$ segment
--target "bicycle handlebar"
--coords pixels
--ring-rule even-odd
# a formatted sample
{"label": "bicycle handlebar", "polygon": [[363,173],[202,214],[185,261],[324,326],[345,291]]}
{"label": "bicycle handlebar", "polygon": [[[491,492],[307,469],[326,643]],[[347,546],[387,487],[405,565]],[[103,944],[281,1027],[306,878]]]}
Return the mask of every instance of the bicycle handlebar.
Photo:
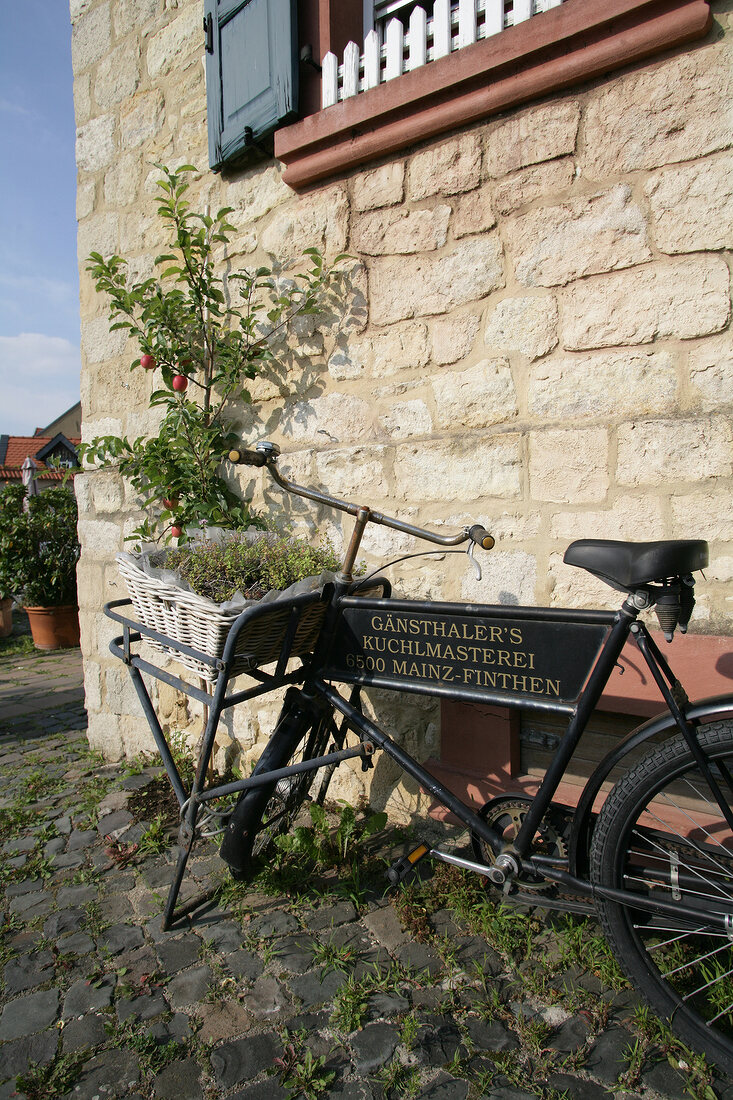
{"label": "bicycle handlebar", "polygon": [[441,546],[455,546],[469,541],[486,550],[492,549],[496,542],[483,526],[476,524],[465,528],[457,535],[440,535],[378,512],[368,507],[352,504],[316,490],[298,485],[284,477],[277,467],[277,461],[280,451],[276,444],[268,442],[257,443],[255,450],[243,449],[230,451],[228,457],[232,463],[268,468],[275,481],[288,492],[314,501],[358,517],[364,522],[373,522]]}

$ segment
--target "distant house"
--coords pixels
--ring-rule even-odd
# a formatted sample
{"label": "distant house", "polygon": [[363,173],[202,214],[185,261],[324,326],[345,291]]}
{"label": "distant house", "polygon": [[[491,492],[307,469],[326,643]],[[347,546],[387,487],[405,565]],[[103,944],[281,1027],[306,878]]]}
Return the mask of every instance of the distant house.
{"label": "distant house", "polygon": [[44,428],[37,428],[33,436],[0,435],[0,484],[22,481],[22,465],[28,456],[36,466],[35,478],[39,489],[46,488],[63,481],[67,470],[78,465],[76,448],[80,442],[80,403],[78,403]]}

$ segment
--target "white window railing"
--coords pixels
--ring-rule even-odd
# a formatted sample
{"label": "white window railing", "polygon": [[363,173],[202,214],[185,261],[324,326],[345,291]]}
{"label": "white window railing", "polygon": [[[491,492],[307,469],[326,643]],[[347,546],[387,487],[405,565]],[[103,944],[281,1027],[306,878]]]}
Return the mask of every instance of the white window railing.
{"label": "white window railing", "polygon": [[375,27],[366,34],[362,53],[356,42],[347,43],[341,64],[334,53],[328,52],[322,60],[322,107],[326,108],[488,37],[559,5],[563,0],[434,0],[431,13],[421,6],[413,7],[406,27],[397,16],[377,19]]}

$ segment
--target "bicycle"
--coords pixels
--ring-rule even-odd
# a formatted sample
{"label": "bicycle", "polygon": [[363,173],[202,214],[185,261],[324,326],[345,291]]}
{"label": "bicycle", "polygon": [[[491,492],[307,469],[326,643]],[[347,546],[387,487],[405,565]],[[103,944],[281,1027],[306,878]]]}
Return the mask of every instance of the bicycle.
{"label": "bicycle", "polygon": [[[548,905],[594,909],[621,969],[661,1018],[668,1020],[679,1036],[733,1076],[733,695],[692,703],[639,615],[654,608],[667,639],[687,627],[694,605],[694,572],[708,564],[708,545],[699,539],[641,543],[580,539],[566,550],[564,562],[589,571],[626,596],[617,612],[464,604],[395,599],[383,577],[354,578],[355,563],[367,524],[376,523],[442,547],[492,548],[494,540],[480,523],[444,536],[289,481],[277,468],[278,447],[261,442],[256,449],[231,453],[230,460],[264,468],[285,491],[354,516],[354,528],[338,574],[321,589],[279,605],[284,624],[274,671],[252,662],[253,688],[227,695],[236,654],[254,621],[274,614],[273,605],[245,610],[231,628],[221,659],[201,656],[219,670],[213,694],[203,693],[133,653],[132,643],[141,636],[171,644],[170,639],[113,610],[129,601],[107,604],[106,613],[124,624],[124,633],[110,647],[128,666],[181,807],[180,854],[164,915],[164,928],[171,924],[185,867],[196,837],[215,820],[223,832],[220,853],[237,879],[250,876],[275,835],[288,829],[307,798],[323,803],[333,771],[343,760],[358,759],[368,769],[381,750],[470,831],[473,859],[421,843],[389,869],[390,882],[399,883],[425,858],[443,861],[482,875],[494,888]],[[362,711],[361,690],[369,686],[564,715],[568,725],[535,797],[498,796],[476,810],[453,794]],[[574,810],[552,800],[628,638],[634,639],[667,709],[632,732],[595,767]],[[207,787],[206,776],[221,710],[285,684],[289,685],[279,719],[251,777]],[[206,701],[209,711],[193,786],[185,791],[140,674],[144,670]],[[319,619],[313,650],[294,671],[289,658],[303,620],[316,609]],[[616,781],[598,813],[592,808],[612,770],[641,749],[644,754]],[[210,803],[234,795],[235,807],[210,811]],[[335,685],[350,687],[347,699]]]}

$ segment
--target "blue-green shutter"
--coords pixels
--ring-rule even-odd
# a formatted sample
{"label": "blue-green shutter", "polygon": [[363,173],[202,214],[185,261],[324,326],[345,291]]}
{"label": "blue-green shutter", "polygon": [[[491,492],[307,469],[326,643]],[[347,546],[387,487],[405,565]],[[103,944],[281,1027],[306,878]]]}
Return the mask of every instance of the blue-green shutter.
{"label": "blue-green shutter", "polygon": [[219,170],[227,163],[240,159],[260,139],[267,136],[281,124],[295,117],[297,112],[298,82],[296,0],[204,0],[204,24],[207,42],[206,62],[209,157],[211,169]]}

